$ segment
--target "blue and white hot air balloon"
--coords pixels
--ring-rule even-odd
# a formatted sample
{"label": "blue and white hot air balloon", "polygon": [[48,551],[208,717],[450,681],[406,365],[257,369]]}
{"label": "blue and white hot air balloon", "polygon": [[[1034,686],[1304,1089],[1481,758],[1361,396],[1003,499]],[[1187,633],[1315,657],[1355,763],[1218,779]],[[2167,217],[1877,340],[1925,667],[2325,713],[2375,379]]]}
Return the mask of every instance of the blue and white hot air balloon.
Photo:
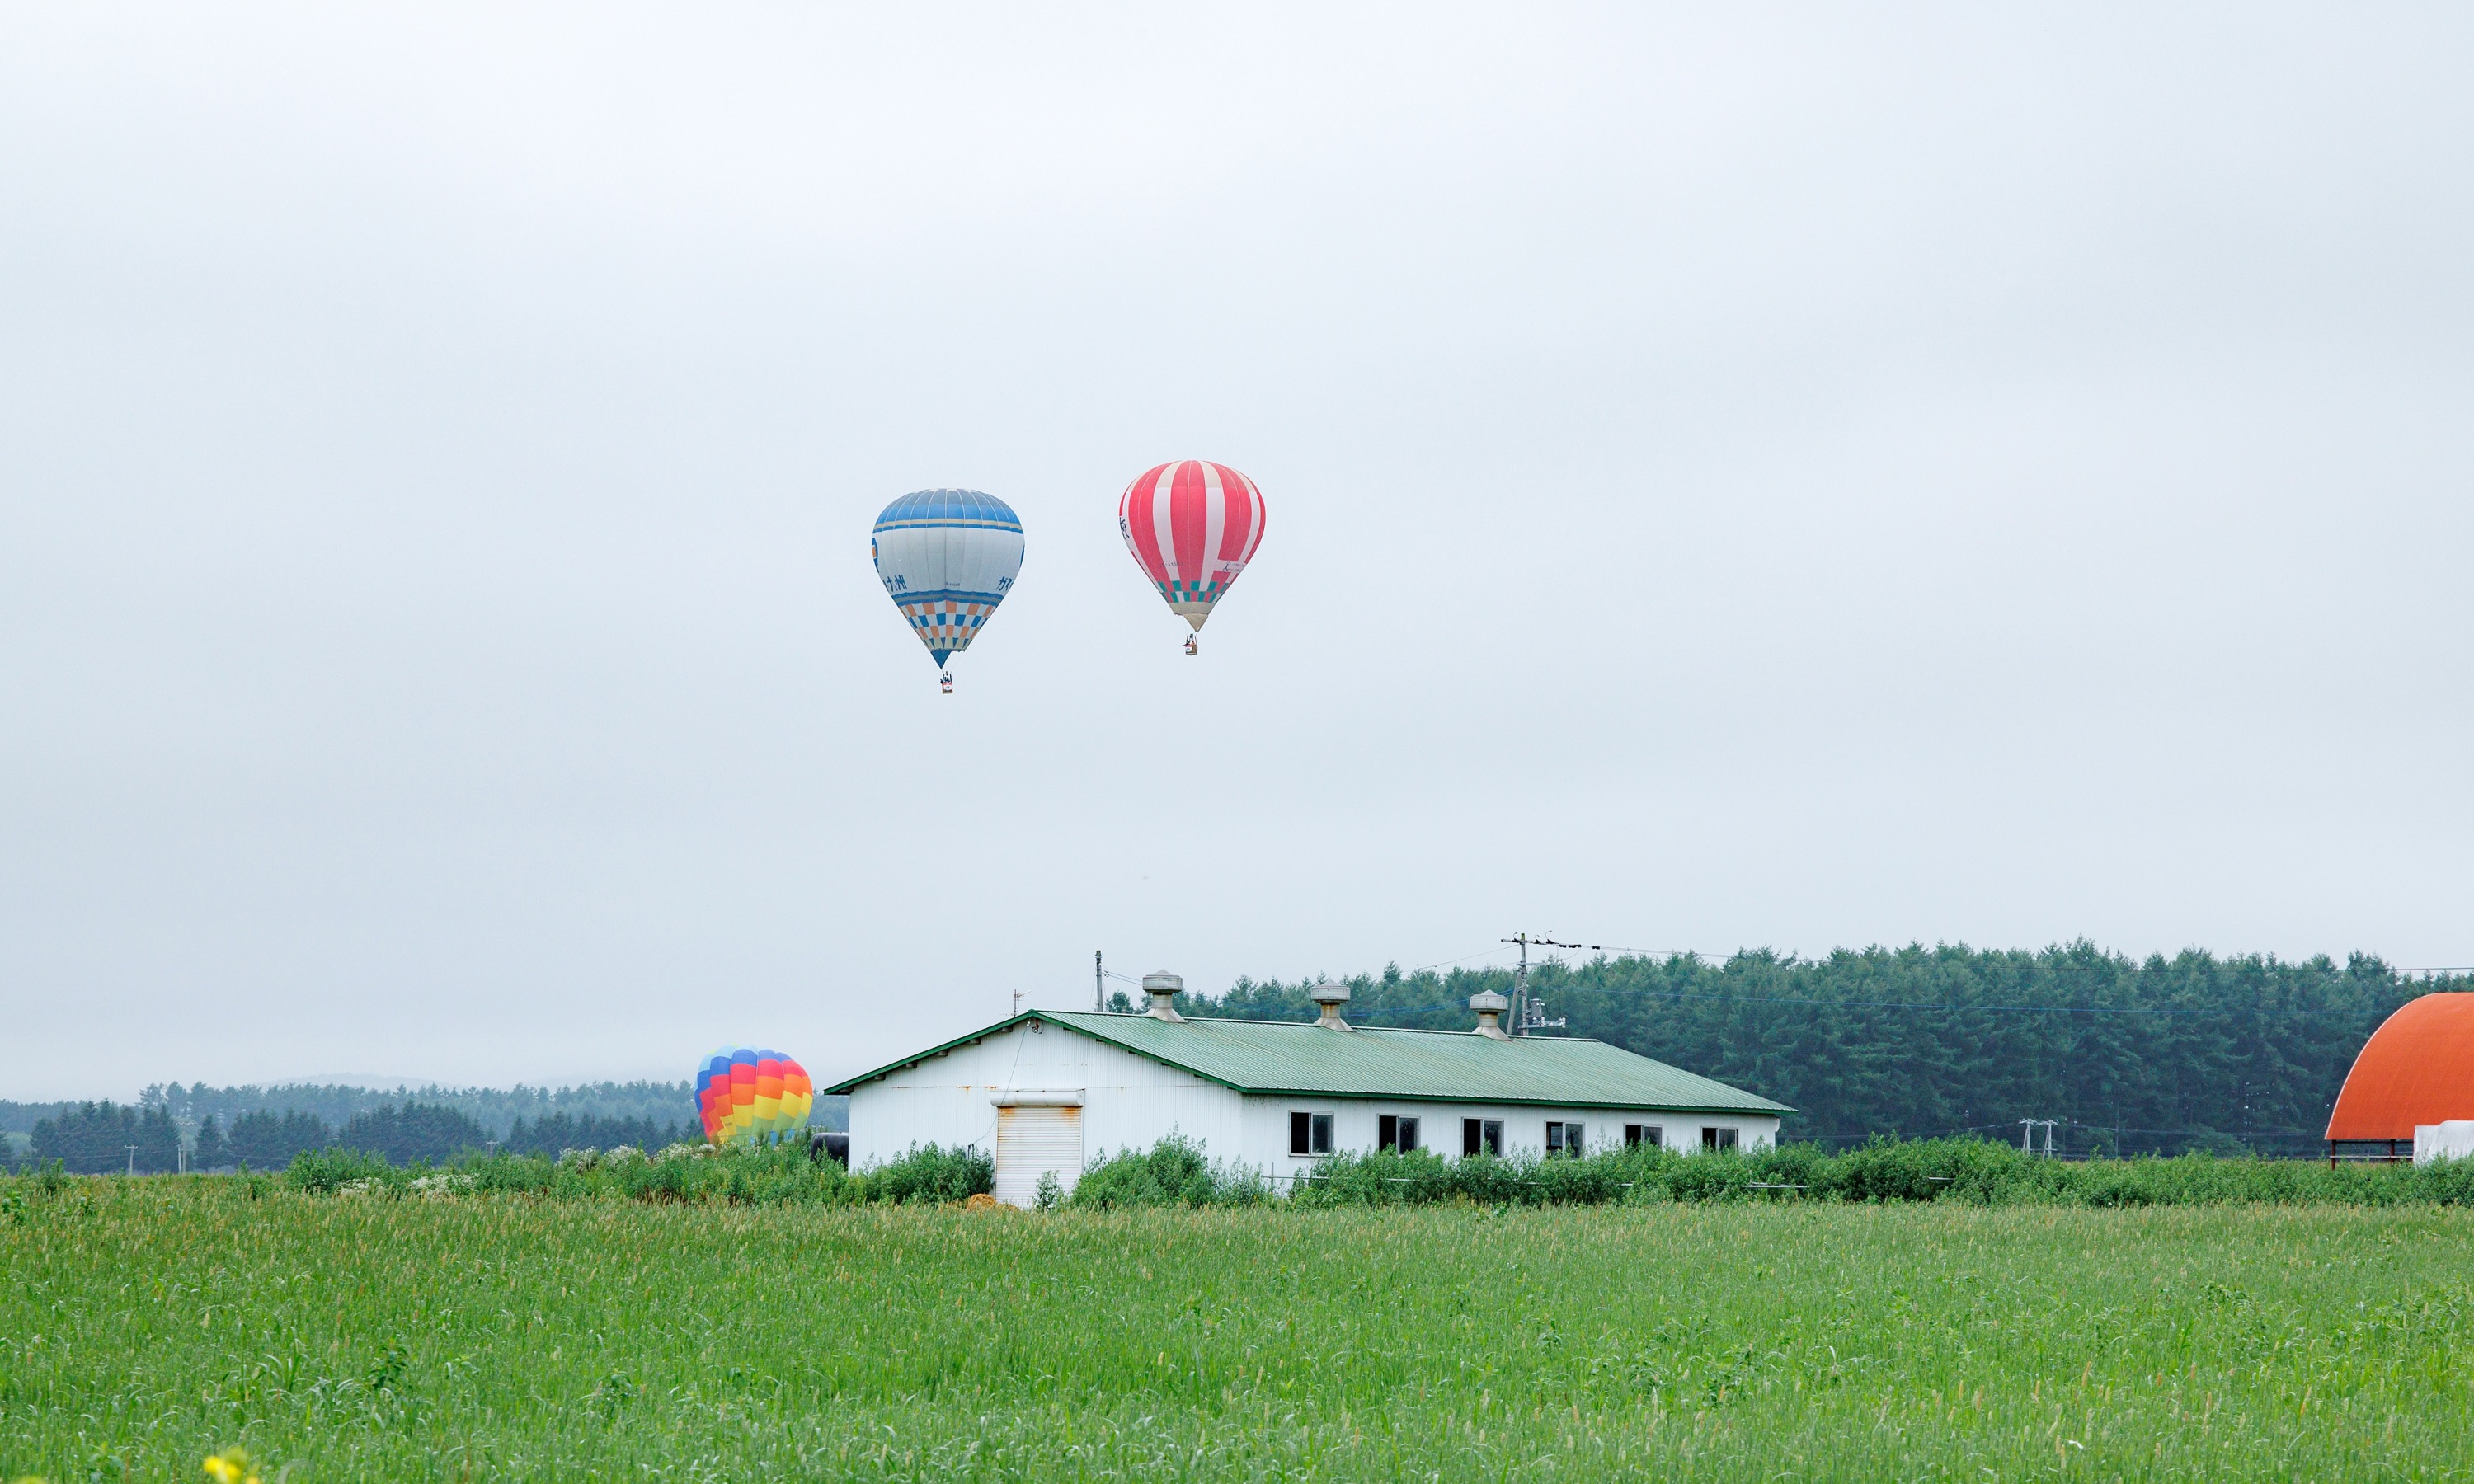
{"label": "blue and white hot air balloon", "polygon": [[[888,505],[877,519],[871,543],[875,567],[886,590],[941,670],[950,656],[965,650],[1011,587],[1022,562],[1026,544],[1020,521],[1011,508],[992,495],[965,490],[934,490],[907,494]],[[950,673],[942,673],[939,680],[946,694],[954,688]]]}

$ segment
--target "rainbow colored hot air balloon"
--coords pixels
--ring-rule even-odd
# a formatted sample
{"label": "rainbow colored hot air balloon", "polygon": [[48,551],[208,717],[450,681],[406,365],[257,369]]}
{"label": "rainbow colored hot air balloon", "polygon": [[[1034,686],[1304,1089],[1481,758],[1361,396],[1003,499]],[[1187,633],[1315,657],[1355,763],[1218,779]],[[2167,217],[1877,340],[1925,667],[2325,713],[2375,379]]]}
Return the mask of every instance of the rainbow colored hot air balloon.
{"label": "rainbow colored hot air balloon", "polygon": [[717,1143],[749,1137],[762,1138],[794,1132],[807,1125],[813,1104],[813,1084],[802,1066],[794,1060],[773,1049],[719,1048],[704,1061],[696,1078],[696,1093],[702,1123],[709,1138]]}
{"label": "rainbow colored hot air balloon", "polygon": [[[1120,499],[1120,530],[1128,549],[1174,611],[1200,632],[1217,603],[1249,562],[1263,537],[1266,514],[1263,496],[1249,478],[1225,465],[1192,460],[1156,467],[1133,480]],[[1189,635],[1186,653],[1197,652]]]}

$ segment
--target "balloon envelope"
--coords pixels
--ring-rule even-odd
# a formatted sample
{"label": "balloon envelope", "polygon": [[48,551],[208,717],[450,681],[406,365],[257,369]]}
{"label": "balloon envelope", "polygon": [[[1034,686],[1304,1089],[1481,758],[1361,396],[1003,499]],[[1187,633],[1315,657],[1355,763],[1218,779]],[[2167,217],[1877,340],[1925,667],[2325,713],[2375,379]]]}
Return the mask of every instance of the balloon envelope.
{"label": "balloon envelope", "polygon": [[1121,498],[1120,529],[1129,550],[1172,609],[1199,632],[1215,605],[1250,561],[1264,534],[1265,505],[1259,491],[1247,476],[1224,465],[1191,460],[1156,467],[1132,481]]}
{"label": "balloon envelope", "polygon": [[718,1048],[699,1066],[695,1088],[700,1116],[708,1137],[715,1142],[794,1132],[807,1124],[813,1104],[813,1085],[798,1062],[773,1049]]}
{"label": "balloon envelope", "polygon": [[936,490],[907,494],[888,505],[877,519],[871,544],[875,567],[886,590],[940,668],[951,655],[965,650],[1013,585],[1026,550],[1022,527],[1012,508],[991,495],[973,491]]}

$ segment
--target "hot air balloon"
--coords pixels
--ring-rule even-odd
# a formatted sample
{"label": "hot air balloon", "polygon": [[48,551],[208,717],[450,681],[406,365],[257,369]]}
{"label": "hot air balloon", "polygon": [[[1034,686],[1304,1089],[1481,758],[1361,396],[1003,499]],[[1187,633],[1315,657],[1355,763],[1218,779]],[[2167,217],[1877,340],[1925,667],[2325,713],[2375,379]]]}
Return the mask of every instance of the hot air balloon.
{"label": "hot air balloon", "polygon": [[[1132,481],[1120,500],[1120,531],[1131,553],[1175,612],[1199,633],[1218,602],[1254,555],[1265,527],[1265,503],[1252,480],[1225,465],[1190,460],[1156,467]],[[1185,652],[1196,655],[1199,647],[1189,634]]]}
{"label": "hot air balloon", "polygon": [[1022,563],[1025,546],[1022,525],[1011,508],[992,495],[964,490],[934,490],[907,494],[888,505],[877,519],[871,544],[876,570],[889,594],[940,668],[941,688],[950,695],[954,684],[945,665],[950,655],[965,650],[1010,588]]}
{"label": "hot air balloon", "polygon": [[794,1132],[806,1125],[813,1105],[813,1084],[798,1062],[773,1049],[720,1048],[704,1060],[694,1083],[702,1124],[710,1140],[718,1143],[750,1137],[763,1137]]}

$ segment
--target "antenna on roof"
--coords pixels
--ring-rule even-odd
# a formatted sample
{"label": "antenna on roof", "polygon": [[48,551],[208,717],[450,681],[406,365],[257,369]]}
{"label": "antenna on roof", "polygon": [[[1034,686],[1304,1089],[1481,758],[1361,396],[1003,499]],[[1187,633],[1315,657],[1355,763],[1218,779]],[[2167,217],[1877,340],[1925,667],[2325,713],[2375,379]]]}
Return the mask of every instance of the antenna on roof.
{"label": "antenna on roof", "polygon": [[1105,1009],[1104,998],[1104,974],[1102,950],[1095,950],[1094,956],[1095,973],[1095,994],[1094,1013],[1104,1013]]}

